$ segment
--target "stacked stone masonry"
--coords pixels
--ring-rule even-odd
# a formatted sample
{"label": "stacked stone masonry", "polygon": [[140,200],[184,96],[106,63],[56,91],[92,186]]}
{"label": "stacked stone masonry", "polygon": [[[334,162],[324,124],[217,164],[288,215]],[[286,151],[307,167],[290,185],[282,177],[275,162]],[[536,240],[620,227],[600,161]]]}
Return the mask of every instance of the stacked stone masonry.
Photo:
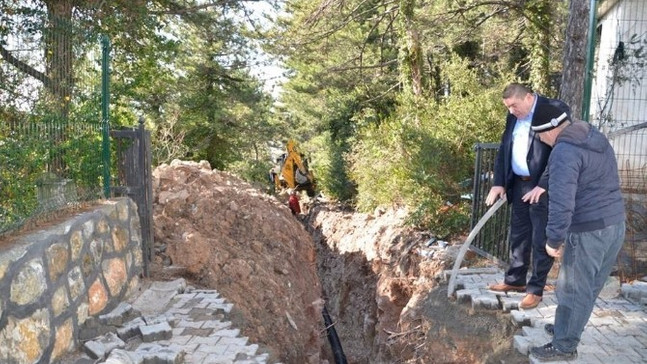
{"label": "stacked stone masonry", "polygon": [[137,288],[142,270],[142,250],[140,224],[136,206],[128,197],[104,202],[91,211],[79,214],[62,223],[22,237],[9,244],[5,243],[0,250],[0,344],[0,363],[41,363],[54,362],[76,348],[80,341],[79,335],[80,329],[89,319],[112,311]]}

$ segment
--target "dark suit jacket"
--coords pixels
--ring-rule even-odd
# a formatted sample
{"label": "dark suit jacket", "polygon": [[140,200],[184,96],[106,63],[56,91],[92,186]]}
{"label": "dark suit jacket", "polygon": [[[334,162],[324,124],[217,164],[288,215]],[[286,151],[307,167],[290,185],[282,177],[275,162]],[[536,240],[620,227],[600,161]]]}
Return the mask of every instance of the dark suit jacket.
{"label": "dark suit jacket", "polygon": [[[503,186],[506,192],[508,203],[512,202],[511,193],[512,184],[515,182],[515,176],[512,170],[512,150],[513,132],[517,119],[514,115],[507,113],[506,125],[497,154],[494,165],[494,186]],[[530,131],[531,139],[530,144],[526,160],[529,168],[530,176],[534,184],[548,190],[548,174],[546,170],[547,161],[552,148],[540,141],[538,136],[532,130]],[[561,109],[566,112],[570,120],[571,114],[570,107],[561,101],[547,98],[537,94],[537,100],[536,105],[549,103]]]}

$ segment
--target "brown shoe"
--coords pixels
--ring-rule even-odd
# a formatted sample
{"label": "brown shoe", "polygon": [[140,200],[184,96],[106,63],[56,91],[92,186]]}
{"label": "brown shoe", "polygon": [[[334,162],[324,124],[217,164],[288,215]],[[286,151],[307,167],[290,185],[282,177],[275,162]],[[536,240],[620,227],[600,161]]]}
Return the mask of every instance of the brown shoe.
{"label": "brown shoe", "polygon": [[522,309],[531,309],[537,307],[540,302],[542,301],[542,297],[531,293],[528,293],[521,301],[519,304],[519,308]]}
{"label": "brown shoe", "polygon": [[493,291],[506,292],[512,291],[517,292],[525,292],[526,287],[524,286],[515,286],[502,283],[492,285],[488,286],[488,289]]}

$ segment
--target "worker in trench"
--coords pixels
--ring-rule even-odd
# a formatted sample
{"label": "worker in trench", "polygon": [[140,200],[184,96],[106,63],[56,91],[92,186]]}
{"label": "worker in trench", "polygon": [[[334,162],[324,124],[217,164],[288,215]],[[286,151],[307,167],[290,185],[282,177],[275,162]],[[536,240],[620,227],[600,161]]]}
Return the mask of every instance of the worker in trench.
{"label": "worker in trench", "polygon": [[301,212],[300,203],[297,192],[296,190],[292,190],[290,193],[289,199],[288,201],[288,205],[293,215],[298,217]]}

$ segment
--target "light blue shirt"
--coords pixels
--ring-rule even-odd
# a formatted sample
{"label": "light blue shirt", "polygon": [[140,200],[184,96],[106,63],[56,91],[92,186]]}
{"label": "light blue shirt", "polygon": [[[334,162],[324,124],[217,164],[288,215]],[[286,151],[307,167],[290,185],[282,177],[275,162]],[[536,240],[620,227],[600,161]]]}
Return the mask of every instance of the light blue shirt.
{"label": "light blue shirt", "polygon": [[535,94],[533,105],[528,115],[522,119],[517,119],[513,131],[512,161],[511,162],[513,173],[520,176],[530,176],[528,165],[526,160],[530,145],[530,131],[531,123],[537,101],[537,97]]}

